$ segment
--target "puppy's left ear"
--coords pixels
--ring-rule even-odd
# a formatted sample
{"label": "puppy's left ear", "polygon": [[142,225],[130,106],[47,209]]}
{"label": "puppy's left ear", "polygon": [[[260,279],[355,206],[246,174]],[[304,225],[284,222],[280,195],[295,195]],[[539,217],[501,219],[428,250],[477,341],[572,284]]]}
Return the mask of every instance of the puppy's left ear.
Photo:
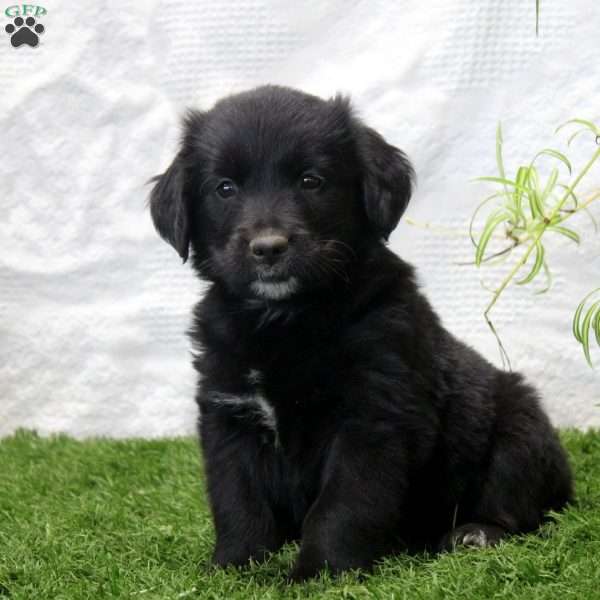
{"label": "puppy's left ear", "polygon": [[177,251],[185,263],[188,257],[190,237],[189,233],[188,208],[185,196],[185,176],[182,153],[180,151],[172,163],[163,174],[153,177],[150,181],[156,182],[150,194],[150,211],[156,229],[162,238],[171,244]]}
{"label": "puppy's left ear", "polygon": [[369,220],[379,234],[386,240],[397,225],[409,202],[412,192],[415,176],[414,170],[405,154],[397,148],[387,143],[381,135],[371,128],[363,127],[360,133],[360,150],[363,163],[363,193],[365,209]]}

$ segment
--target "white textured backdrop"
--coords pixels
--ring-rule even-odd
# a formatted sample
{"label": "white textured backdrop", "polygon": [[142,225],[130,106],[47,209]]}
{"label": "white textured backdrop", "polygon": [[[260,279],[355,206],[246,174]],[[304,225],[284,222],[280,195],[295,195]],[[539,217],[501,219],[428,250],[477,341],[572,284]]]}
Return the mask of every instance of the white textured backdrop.
{"label": "white textured backdrop", "polygon": [[[46,15],[38,19],[47,28],[37,48],[11,46],[3,27],[11,20],[3,14],[0,35],[0,435],[24,426],[43,432],[63,431],[76,435],[168,435],[192,432],[195,424],[194,379],[184,331],[201,288],[173,250],[155,235],[145,208],[147,178],[168,166],[178,135],[178,117],[186,106],[208,107],[221,95],[267,82],[289,84],[326,97],[340,91],[350,93],[361,115],[413,158],[420,183],[407,217],[453,230],[446,234],[401,224],[391,239],[393,249],[418,266],[423,286],[448,327],[498,364],[497,348],[480,315],[488,297],[474,268],[454,264],[471,258],[472,250],[464,234],[470,213],[487,189],[468,181],[475,176],[493,173],[495,123],[502,120],[510,169],[545,145],[560,143],[552,137],[553,127],[571,117],[600,118],[598,63],[600,26],[600,6],[596,0],[541,0],[541,37],[535,38],[535,0],[324,0],[293,3],[281,0],[65,2],[45,0]],[[600,373],[589,369],[569,330],[573,310],[585,293],[600,284],[600,237],[582,223],[585,238],[579,250],[559,241],[549,247],[555,271],[555,288],[545,296],[534,296],[530,289],[511,289],[494,314],[516,369],[524,371],[541,389],[554,422],[561,425],[600,426]],[[598,167],[589,182],[600,183]]]}

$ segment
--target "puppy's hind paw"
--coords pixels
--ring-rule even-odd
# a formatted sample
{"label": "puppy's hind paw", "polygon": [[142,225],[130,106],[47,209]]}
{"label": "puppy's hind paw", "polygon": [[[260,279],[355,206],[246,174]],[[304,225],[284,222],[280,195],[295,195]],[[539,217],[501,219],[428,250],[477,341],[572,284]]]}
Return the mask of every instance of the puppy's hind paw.
{"label": "puppy's hind paw", "polygon": [[506,534],[505,530],[497,526],[477,523],[468,523],[455,528],[443,536],[438,545],[438,551],[442,552],[447,551],[454,551],[457,547],[462,546],[477,548],[483,548],[496,545]]}

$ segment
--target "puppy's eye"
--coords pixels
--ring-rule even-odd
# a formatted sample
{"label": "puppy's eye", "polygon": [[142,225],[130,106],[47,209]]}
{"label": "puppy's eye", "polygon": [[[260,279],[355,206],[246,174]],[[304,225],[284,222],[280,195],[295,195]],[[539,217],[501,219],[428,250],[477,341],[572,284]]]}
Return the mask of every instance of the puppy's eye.
{"label": "puppy's eye", "polygon": [[313,191],[318,189],[322,186],[323,182],[322,178],[318,176],[310,174],[305,174],[301,177],[301,181],[300,185],[302,189],[307,190]]}
{"label": "puppy's eye", "polygon": [[217,194],[222,198],[225,199],[229,198],[235,195],[237,191],[234,183],[230,180],[224,180],[219,183],[216,189]]}

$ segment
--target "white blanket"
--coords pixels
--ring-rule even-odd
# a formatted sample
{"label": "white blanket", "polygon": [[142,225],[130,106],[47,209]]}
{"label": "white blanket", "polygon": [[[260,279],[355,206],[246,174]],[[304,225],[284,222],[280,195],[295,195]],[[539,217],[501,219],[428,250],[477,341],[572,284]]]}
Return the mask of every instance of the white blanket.
{"label": "white blanket", "polygon": [[[167,167],[176,146],[179,116],[187,105],[206,108],[222,95],[267,82],[292,85],[326,97],[340,91],[351,94],[360,115],[408,153],[416,167],[420,184],[406,216],[422,223],[454,229],[448,233],[401,224],[391,239],[392,248],[417,266],[426,291],[447,327],[499,364],[497,347],[481,316],[489,295],[480,285],[476,269],[455,264],[472,259],[472,247],[464,234],[471,212],[489,188],[470,179],[495,172],[494,138],[497,121],[503,122],[508,167],[511,171],[545,145],[564,147],[564,136],[553,137],[553,127],[574,116],[600,121],[598,64],[600,8],[596,0],[541,0],[540,37],[535,37],[535,0],[352,0],[315,0],[299,3],[281,0],[68,2],[45,0],[39,46],[13,48],[3,27],[14,20],[3,14],[0,47],[0,435],[21,427],[76,435],[153,436],[190,433],[195,429],[194,377],[186,337],[190,308],[203,289],[172,249],[155,234],[146,207],[147,179]],[[566,240],[549,244],[549,261],[556,275],[553,291],[536,297],[530,288],[510,288],[493,313],[515,367],[539,386],[555,424],[582,426],[600,425],[600,378],[587,364],[569,329],[578,300],[600,283],[600,239],[582,218],[583,243],[578,249]],[[593,140],[581,139],[572,152],[581,159],[592,152]],[[600,182],[599,166],[588,177],[587,189]]]}

